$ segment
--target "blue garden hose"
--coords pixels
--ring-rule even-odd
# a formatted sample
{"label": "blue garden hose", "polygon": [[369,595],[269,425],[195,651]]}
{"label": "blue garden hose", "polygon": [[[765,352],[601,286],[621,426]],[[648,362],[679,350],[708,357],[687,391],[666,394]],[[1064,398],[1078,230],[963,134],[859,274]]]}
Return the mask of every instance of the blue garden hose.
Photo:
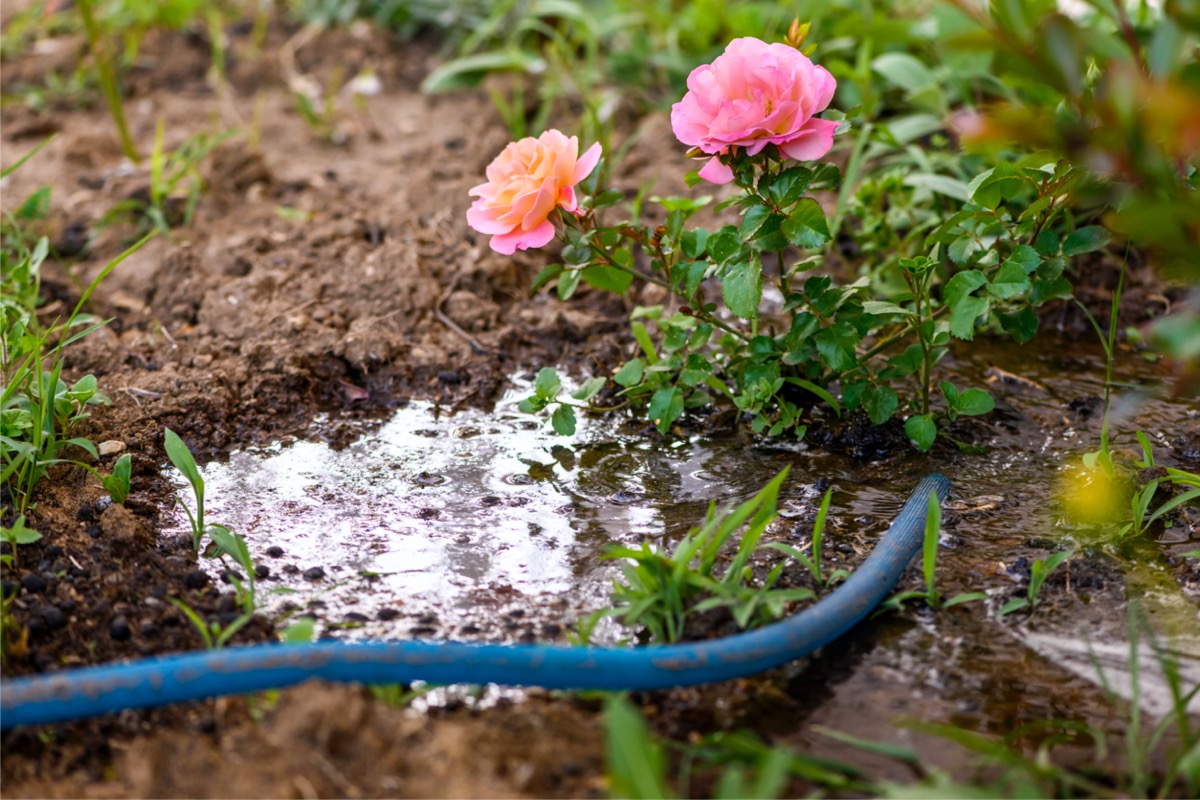
{"label": "blue garden hose", "polygon": [[789,619],[759,629],[717,640],[640,648],[607,648],[410,641],[354,643],[265,644],[169,656],[128,663],[73,670],[0,682],[0,729],[51,723],[121,711],[283,687],[314,678],[340,682],[405,683],[419,680],[437,684],[486,683],[566,689],[650,690],[720,681],[756,673],[805,656],[841,636],[871,611],[892,588],[922,544],[929,496],[935,493],[940,501],[949,495],[950,481],[935,473],[921,481],[877,547],[849,579],[826,598]]}

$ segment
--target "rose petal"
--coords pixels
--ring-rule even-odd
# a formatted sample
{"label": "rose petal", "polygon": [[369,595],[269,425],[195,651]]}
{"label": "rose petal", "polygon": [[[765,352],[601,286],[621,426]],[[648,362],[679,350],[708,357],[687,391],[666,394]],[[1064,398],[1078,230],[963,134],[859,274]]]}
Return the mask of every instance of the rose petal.
{"label": "rose petal", "polygon": [[555,227],[547,220],[530,231],[517,230],[510,233],[494,236],[490,243],[491,250],[506,255],[512,255],[517,250],[537,249],[549,243],[555,237]]}
{"label": "rose petal", "polygon": [[721,163],[718,157],[714,157],[699,171],[698,176],[714,184],[722,185],[729,183],[735,178],[731,168]]}
{"label": "rose petal", "polygon": [[780,151],[790,159],[805,161],[819,159],[827,154],[832,147],[834,134],[838,126],[838,122],[814,118],[809,120],[805,127],[797,137],[779,145]]}

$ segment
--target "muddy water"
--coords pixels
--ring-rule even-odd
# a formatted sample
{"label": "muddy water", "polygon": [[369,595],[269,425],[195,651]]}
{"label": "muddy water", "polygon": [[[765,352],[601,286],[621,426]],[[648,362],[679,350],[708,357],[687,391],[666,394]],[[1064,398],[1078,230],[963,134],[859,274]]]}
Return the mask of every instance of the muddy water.
{"label": "muddy water", "polygon": [[[931,457],[905,451],[871,463],[794,444],[768,446],[744,438],[648,440],[624,430],[616,419],[583,420],[574,437],[559,437],[515,408],[529,387],[519,385],[492,411],[448,414],[415,402],[340,452],[314,441],[236,453],[205,468],[210,517],[246,535],[255,558],[272,569],[261,585],[268,614],[312,614],[325,636],[424,637],[520,641],[560,640],[571,621],[604,604],[615,567],[598,557],[609,543],[676,537],[702,518],[708,503],[745,500],[786,465],[793,468],[771,536],[803,546],[821,486],[835,487],[827,545],[831,556],[853,565],[871,548],[920,476],[936,468],[955,481],[957,503],[946,512],[939,580],[945,595],[984,590],[989,599],[939,614],[871,624],[860,642],[842,646],[779,677],[810,720],[873,738],[885,719],[906,714],[998,733],[1030,720],[1079,715],[1100,726],[1117,725],[1096,684],[1095,653],[1115,691],[1129,690],[1126,600],[1137,596],[1189,680],[1200,683],[1199,586],[1167,560],[1200,545],[1199,514],[1136,545],[1105,542],[1102,526],[1072,522],[1059,500],[1064,474],[1098,439],[1104,378],[1099,351],[1077,345],[1033,351],[982,345],[949,361],[946,376],[962,386],[987,383],[998,404],[994,416],[955,430],[989,449],[985,456],[941,448]],[[1126,356],[1118,368],[1113,420],[1120,448],[1132,445],[1134,429],[1150,435],[1160,464],[1196,470],[1176,441],[1200,430],[1196,405],[1161,397],[1158,366]],[[1061,582],[1049,581],[1038,614],[995,619],[998,607],[1023,589],[1031,562],[1067,545],[1078,549]],[[1161,713],[1167,690],[1147,651],[1139,678],[1143,707]],[[789,723],[782,729],[819,751],[825,746]],[[597,637],[608,642],[629,634],[612,624]]]}

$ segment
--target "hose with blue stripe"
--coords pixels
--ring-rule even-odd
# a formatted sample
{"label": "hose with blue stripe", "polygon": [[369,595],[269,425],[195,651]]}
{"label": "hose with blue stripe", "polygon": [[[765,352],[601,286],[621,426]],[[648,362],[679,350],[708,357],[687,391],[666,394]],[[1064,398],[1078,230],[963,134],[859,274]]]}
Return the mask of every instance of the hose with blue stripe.
{"label": "hose with blue stripe", "polygon": [[883,538],[863,564],[828,597],[790,618],[759,629],[716,640],[636,648],[613,648],[411,641],[351,643],[264,644],[183,654],[0,682],[0,729],[52,723],[110,713],[283,687],[314,678],[342,682],[385,683],[486,684],[544,687],[554,689],[649,690],[721,681],[757,673],[807,655],[845,634],[886,596],[922,545],[929,495],[946,500],[951,482],[935,473],[920,482]]}

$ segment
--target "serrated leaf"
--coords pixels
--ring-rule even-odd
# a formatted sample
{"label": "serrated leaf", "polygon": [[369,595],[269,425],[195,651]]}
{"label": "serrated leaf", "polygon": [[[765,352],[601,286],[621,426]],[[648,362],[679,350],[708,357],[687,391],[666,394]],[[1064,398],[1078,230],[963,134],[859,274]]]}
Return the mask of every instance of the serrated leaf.
{"label": "serrated leaf", "polygon": [[830,235],[825,215],[819,204],[814,198],[804,197],[796,205],[787,218],[781,223],[780,230],[790,243],[798,247],[807,248],[819,247],[829,240]]}
{"label": "serrated leaf", "polygon": [[1003,201],[1011,198],[1017,194],[1026,183],[1026,179],[1022,177],[1014,166],[1006,162],[1002,162],[972,183],[972,197],[973,201],[988,208],[994,209]]}
{"label": "serrated leaf", "polygon": [[1062,254],[1067,257],[1071,257],[1099,250],[1106,246],[1111,238],[1109,232],[1103,226],[1086,226],[1075,231],[1064,239],[1062,245]]}
{"label": "serrated leaf", "polygon": [[979,297],[970,296],[964,298],[952,307],[949,322],[949,329],[952,336],[969,341],[973,340],[975,329],[976,320],[988,311],[989,303],[987,299]]}
{"label": "serrated leaf", "polygon": [[855,350],[860,340],[858,332],[848,322],[840,321],[829,327],[820,330],[812,337],[822,358],[831,369],[838,372],[844,372],[857,364]]}
{"label": "serrated leaf", "polygon": [[930,414],[910,416],[905,423],[905,432],[909,439],[923,452],[927,452],[932,446],[936,438],[936,426]]}
{"label": "serrated leaf", "polygon": [[1009,260],[1004,263],[994,279],[988,285],[987,290],[989,294],[1003,300],[1009,299],[1025,291],[1030,288],[1030,282],[1028,274],[1020,265]]}
{"label": "serrated leaf", "polygon": [[943,301],[950,306],[954,306],[987,282],[986,276],[980,270],[966,270],[953,275],[943,288]]}
{"label": "serrated leaf", "polygon": [[756,319],[762,295],[762,274],[761,264],[757,259],[738,263],[729,267],[722,279],[722,288],[725,301],[731,312],[742,319]]}
{"label": "serrated leaf", "polygon": [[760,202],[747,208],[742,220],[740,229],[742,240],[749,240],[753,238],[770,216],[772,212],[770,207]]}
{"label": "serrated leaf", "polygon": [[1041,263],[1042,259],[1041,255],[1034,248],[1027,245],[1020,245],[1015,247],[1006,262],[1015,264],[1022,268],[1027,274],[1034,272]]}

